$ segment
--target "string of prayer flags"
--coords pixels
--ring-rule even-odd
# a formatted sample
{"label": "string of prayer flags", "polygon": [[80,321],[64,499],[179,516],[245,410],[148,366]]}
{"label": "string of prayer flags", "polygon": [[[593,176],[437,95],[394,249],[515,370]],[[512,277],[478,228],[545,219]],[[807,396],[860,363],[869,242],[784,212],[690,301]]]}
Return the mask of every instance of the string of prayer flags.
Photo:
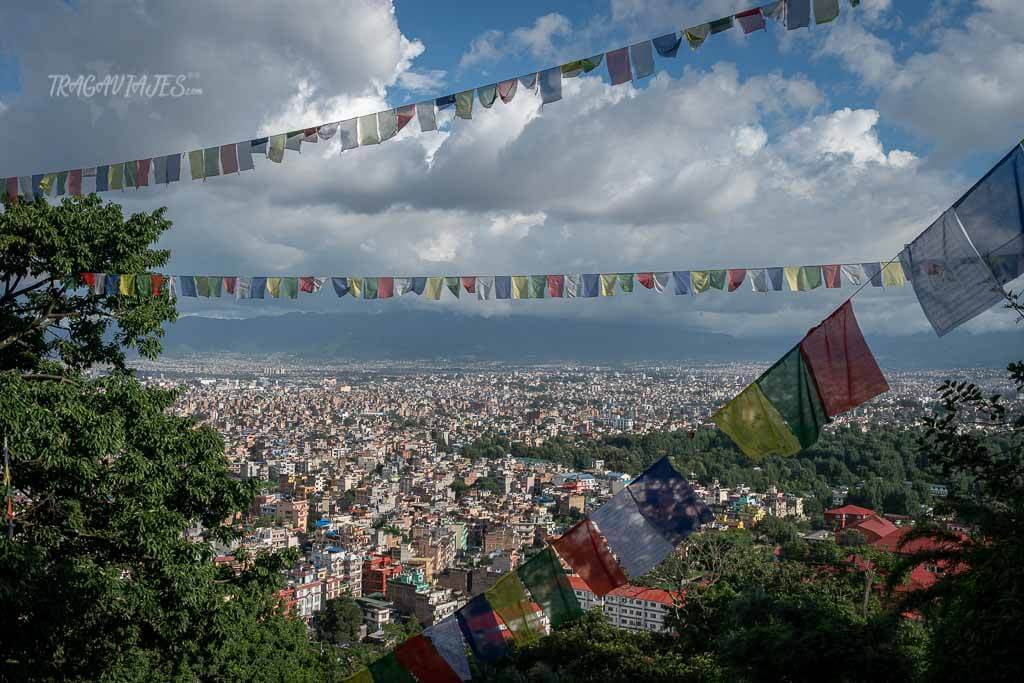
{"label": "string of prayer flags", "polygon": [[439,655],[447,664],[460,680],[467,681],[471,678],[464,638],[456,617],[452,615],[427,628],[423,632],[423,636],[429,640]]}
{"label": "string of prayer flags", "polygon": [[626,577],[617,561],[608,548],[605,541],[590,519],[584,519],[575,525],[552,544],[555,551],[582,579],[595,594],[600,597],[627,583]]}
{"label": "string of prayer flags", "polygon": [[822,285],[822,275],[821,268],[817,266],[787,266],[784,270],[786,280],[789,287],[790,291],[809,291],[817,288]]}
{"label": "string of prayer flags", "polygon": [[822,426],[832,418],[855,407],[888,390],[888,385],[861,333],[854,314],[851,302],[847,301],[823,322],[809,332],[800,343],[736,397],[712,415],[712,421],[735,442],[746,455],[755,458],[770,454],[792,455],[816,443]]}
{"label": "string of prayer flags", "polygon": [[462,679],[452,668],[439,653],[432,641],[422,634],[416,634],[398,646],[394,651],[396,662],[421,683],[461,683]]}
{"label": "string of prayer flags", "polygon": [[583,613],[575,593],[562,567],[560,560],[552,547],[549,546],[516,569],[516,574],[535,602],[547,617],[551,628],[557,628],[561,625],[576,618]]}
{"label": "string of prayer flags", "polygon": [[976,251],[967,237],[954,209],[950,208],[902,251],[900,256],[904,271],[909,277],[921,308],[938,336],[943,336],[960,325],[970,320],[1005,298],[1005,292],[990,268]]}

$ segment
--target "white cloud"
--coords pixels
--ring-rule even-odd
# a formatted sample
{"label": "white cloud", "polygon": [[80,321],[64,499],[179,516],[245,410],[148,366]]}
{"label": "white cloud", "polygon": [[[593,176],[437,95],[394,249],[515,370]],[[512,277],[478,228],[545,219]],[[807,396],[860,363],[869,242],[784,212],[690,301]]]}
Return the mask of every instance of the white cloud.
{"label": "white cloud", "polygon": [[469,50],[462,55],[459,62],[460,70],[497,62],[507,57],[525,54],[535,59],[544,60],[554,59],[559,53],[558,40],[569,36],[572,31],[572,25],[569,19],[559,13],[550,13],[537,18],[532,25],[519,27],[507,33],[499,30],[489,30],[476,37],[471,43]]}

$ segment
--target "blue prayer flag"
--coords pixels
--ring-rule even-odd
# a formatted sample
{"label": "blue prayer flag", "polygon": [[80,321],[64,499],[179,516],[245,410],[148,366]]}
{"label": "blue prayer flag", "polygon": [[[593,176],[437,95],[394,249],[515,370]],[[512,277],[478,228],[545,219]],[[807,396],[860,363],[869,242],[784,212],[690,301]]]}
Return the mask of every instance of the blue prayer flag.
{"label": "blue prayer flag", "polygon": [[771,285],[771,289],[775,291],[782,291],[784,278],[784,268],[780,267],[767,268],[768,277]]}
{"label": "blue prayer flag", "polygon": [[635,499],[639,512],[673,545],[677,545],[702,525],[713,521],[714,515],[689,484],[671,465],[667,457],[663,457],[626,487]]}
{"label": "blue prayer flag", "polygon": [[424,277],[413,277],[411,284],[411,291],[417,295],[422,295],[425,290],[428,278]]}
{"label": "blue prayer flag", "polygon": [[116,274],[107,274],[104,281],[104,294],[108,296],[117,296],[119,293],[119,285],[120,275]]}
{"label": "blue prayer flag", "polygon": [[507,275],[495,276],[494,281],[496,299],[511,299],[511,276]]}
{"label": "blue prayer flag", "polygon": [[677,295],[684,295],[690,293],[690,282],[691,276],[690,271],[673,271],[674,293]]}
{"label": "blue prayer flag", "polygon": [[595,297],[599,296],[600,286],[600,274],[582,274],[582,291],[581,296],[586,297]]}
{"label": "blue prayer flag", "polygon": [[881,264],[878,262],[874,262],[870,263],[862,263],[861,265],[870,280],[873,287],[882,287],[883,285],[881,273]]}
{"label": "blue prayer flag", "polygon": [[660,56],[668,58],[675,58],[682,39],[681,35],[673,32],[653,39],[653,45]]}
{"label": "blue prayer flag", "polygon": [[350,285],[347,277],[332,277],[331,280],[335,292],[338,297],[344,297],[349,291]]}
{"label": "blue prayer flag", "polygon": [[266,291],[267,279],[266,277],[253,277],[251,281],[250,298],[255,299],[264,299]]}
{"label": "blue prayer flag", "polygon": [[558,66],[539,72],[541,97],[544,104],[559,101],[562,97],[561,68]]}
{"label": "blue prayer flag", "polygon": [[456,613],[460,628],[474,655],[480,660],[486,662],[494,661],[505,655],[508,649],[504,634],[497,616],[484,594],[480,594],[471,600],[461,609]]}

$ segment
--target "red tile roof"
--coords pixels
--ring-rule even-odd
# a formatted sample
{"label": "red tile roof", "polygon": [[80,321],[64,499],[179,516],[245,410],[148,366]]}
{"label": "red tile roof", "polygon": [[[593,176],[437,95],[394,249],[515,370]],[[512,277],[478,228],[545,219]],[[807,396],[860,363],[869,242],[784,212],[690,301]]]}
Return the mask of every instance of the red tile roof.
{"label": "red tile roof", "polygon": [[898,527],[890,521],[872,514],[870,517],[860,522],[852,528],[864,531],[874,535],[875,539],[882,539],[892,534],[898,530]]}
{"label": "red tile roof", "polygon": [[875,514],[873,510],[868,509],[853,505],[846,505],[837,509],[826,510],[824,514],[828,515],[832,514],[839,515],[847,515],[866,516]]}
{"label": "red tile roof", "polygon": [[[909,542],[901,548],[900,545],[903,539],[912,529],[911,527],[903,527],[897,529],[897,531],[880,539],[872,544],[877,549],[894,553],[903,554],[912,554],[924,550],[932,550],[937,548],[941,548],[943,544],[931,538],[919,538]],[[959,533],[961,540],[966,540],[967,536]]]}
{"label": "red tile roof", "polygon": [[[670,606],[674,604],[673,593],[665,590],[626,584],[611,591],[606,597],[611,596],[654,602]],[[578,576],[568,576],[571,586],[574,590],[592,593],[593,592],[585,582]],[[675,595],[682,595],[680,592]]]}

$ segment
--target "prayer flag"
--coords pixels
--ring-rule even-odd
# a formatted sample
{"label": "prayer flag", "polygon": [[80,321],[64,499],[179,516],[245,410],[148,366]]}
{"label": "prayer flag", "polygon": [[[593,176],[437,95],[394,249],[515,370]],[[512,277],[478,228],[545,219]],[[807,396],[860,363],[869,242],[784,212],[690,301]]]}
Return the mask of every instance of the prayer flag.
{"label": "prayer flag", "polygon": [[[28,201],[33,201],[35,196],[34,186],[32,176],[22,176],[18,178],[20,192]],[[103,166],[103,184],[102,191],[107,190],[107,185],[109,181],[109,172],[107,166]],[[100,182],[98,177],[97,182],[97,191],[101,191],[99,186]]]}
{"label": "prayer flag", "polygon": [[394,277],[378,277],[377,282],[378,287],[377,296],[380,299],[386,299],[394,297]]}
{"label": "prayer flag", "polygon": [[671,465],[667,457],[663,457],[652,465],[626,487],[635,501],[640,514],[661,533],[670,544],[677,545],[702,526],[715,518],[711,511],[686,480]]}
{"label": "prayer flag", "polygon": [[634,288],[634,273],[617,273],[617,278],[620,290],[624,293],[632,293]]}
{"label": "prayer flag", "polygon": [[238,172],[239,166],[237,152],[235,144],[226,144],[219,147],[220,163],[225,174]]}
{"label": "prayer flag", "polygon": [[621,568],[609,550],[603,538],[589,519],[583,519],[555,541],[551,545],[558,554],[581,578],[597,596],[602,597],[616,588],[627,583],[627,579]]}
{"label": "prayer flag", "polygon": [[529,277],[517,275],[511,277],[512,299],[522,299],[529,298]]}
{"label": "prayer flag", "polygon": [[430,300],[439,300],[441,295],[443,284],[443,277],[428,277],[426,280],[425,297]]}
{"label": "prayer flag", "polygon": [[484,593],[488,602],[509,630],[516,643],[522,645],[536,640],[543,635],[539,617],[540,610],[535,609],[534,602],[516,572],[510,572],[501,577],[493,586]]}
{"label": "prayer flag", "polygon": [[224,289],[226,293],[232,296],[236,294],[237,286],[237,282],[238,278],[234,276],[225,276],[223,279],[223,283]]}
{"label": "prayer flag", "polygon": [[481,105],[485,108],[490,108],[494,103],[497,97],[497,84],[492,84],[490,85],[477,88],[477,96]]}
{"label": "prayer flag", "polygon": [[434,102],[437,109],[442,110],[455,105],[456,98],[455,94],[451,94],[436,98]]}
{"label": "prayer flag", "polygon": [[809,27],[810,23],[810,0],[786,0],[786,24],[787,30],[792,30],[804,27]]}
{"label": "prayer flag", "polygon": [[412,287],[411,291],[417,295],[423,295],[426,289],[427,285],[427,277],[413,277],[411,287]]}
{"label": "prayer flag", "polygon": [[149,180],[151,164],[151,159],[142,159],[136,161],[136,182],[135,187],[145,187],[149,186]]}
{"label": "prayer flag", "polygon": [[455,95],[456,116],[463,119],[472,119],[472,111],[474,96],[474,90],[466,90]]}
{"label": "prayer flag", "polygon": [[564,277],[564,296],[567,298],[575,298],[580,296],[581,292],[581,283],[582,279],[581,274],[566,274]]}
{"label": "prayer flag", "polygon": [[314,293],[314,278],[310,276],[304,276],[299,278],[299,290],[304,293]]}
{"label": "prayer flag", "polygon": [[87,288],[91,290],[94,288],[96,279],[95,273],[89,272],[80,273],[80,278]]}
{"label": "prayer flag", "polygon": [[553,548],[549,546],[516,569],[516,574],[529,592],[532,598],[541,608],[547,616],[552,628],[556,628],[582,614],[582,610],[572,587]]}
{"label": "prayer flag", "polygon": [[901,255],[904,271],[911,279],[916,297],[936,333],[940,337],[1004,299],[1005,293],[989,267],[979,256],[967,238],[953,209],[949,209],[927,229],[905,248]]}
{"label": "prayer flag", "polygon": [[625,487],[602,505],[591,515],[591,519],[606,540],[610,549],[618,559],[619,563],[629,577],[637,578],[646,574],[673,552],[674,546],[642,515],[632,494]]}
{"label": "prayer flag", "polygon": [[396,112],[397,120],[397,130],[400,131],[412,120],[416,113],[416,105],[406,105],[401,107],[397,108]]}
{"label": "prayer flag", "polygon": [[264,299],[267,287],[267,278],[261,276],[259,277],[252,277],[250,281],[250,287],[249,298],[254,299]]}
{"label": "prayer flag", "polygon": [[759,269],[752,269],[750,272],[750,279],[753,292],[767,293],[768,289],[767,269],[761,268]]}
{"label": "prayer flag", "polygon": [[602,62],[604,57],[603,53],[581,60],[580,62],[584,73],[589,73],[598,67]]}
{"label": "prayer flag", "polygon": [[460,278],[456,276],[450,277],[444,277],[445,283],[448,289],[456,298],[460,298]]}
{"label": "prayer flag", "polygon": [[653,46],[661,57],[670,58],[676,58],[677,52],[682,40],[682,36],[674,32],[669,34],[663,35],[653,39]]}
{"label": "prayer flag", "polygon": [[377,116],[378,122],[378,128],[381,141],[389,140],[396,135],[398,131],[398,124],[397,113],[395,109],[391,109],[386,111],[378,112]]}
{"label": "prayer flag", "polygon": [[563,275],[548,275],[547,278],[548,296],[552,298],[562,298],[564,294],[564,287],[565,283]]}
{"label": "prayer flag", "polygon": [[210,297],[220,298],[222,294],[223,277],[219,276],[208,276],[207,279],[208,292]]}
{"label": "prayer flag", "polygon": [[[104,294],[107,296],[117,296],[121,288],[119,282],[120,278],[119,274],[113,274],[107,273],[104,282]],[[186,293],[183,295],[194,297],[196,296],[195,284],[193,279],[190,287],[183,281],[183,290],[190,290],[192,294]]]}
{"label": "prayer flag", "polygon": [[290,299],[296,299],[298,296],[298,278],[294,277],[283,277],[281,280],[281,296]]}
{"label": "prayer flag", "polygon": [[671,273],[667,272],[653,272],[653,278],[654,288],[656,292],[661,293],[665,290],[671,277]]}
{"label": "prayer flag", "polygon": [[691,287],[692,273],[689,271],[673,271],[672,273],[674,285],[674,293],[677,295],[685,295],[691,293]]}
{"label": "prayer flag", "polygon": [[820,266],[791,266],[785,268],[785,276],[789,287],[791,291],[808,291],[820,287],[822,283],[822,276]]}
{"label": "prayer flag", "polygon": [[166,158],[166,183],[176,182],[180,182],[181,164],[181,153],[169,155]]}
{"label": "prayer flag", "polygon": [[636,274],[636,278],[637,282],[647,289],[654,289],[654,278],[653,273],[649,272],[642,272]]}
{"label": "prayer flag", "polygon": [[582,60],[574,60],[576,61],[569,62],[560,66],[562,78],[573,78],[582,73],[583,67]]}
{"label": "prayer flag", "polygon": [[840,288],[841,286],[840,266],[837,263],[832,265],[826,265],[822,266],[823,275],[826,288]]}
{"label": "prayer flag", "polygon": [[545,292],[547,284],[547,277],[544,275],[532,275],[530,278],[530,298],[537,299],[541,299],[545,298]]}
{"label": "prayer flag", "polygon": [[424,101],[416,105],[417,118],[422,132],[437,131],[435,109],[435,104],[431,101]]}
{"label": "prayer flag", "polygon": [[714,35],[718,33],[723,32],[732,28],[734,24],[732,15],[713,21],[709,23],[710,34]]}
{"label": "prayer flag", "polygon": [[596,297],[599,295],[600,285],[599,283],[600,279],[600,274],[582,274],[581,278],[582,282],[582,288],[581,297]]}
{"label": "prayer flag", "polygon": [[767,268],[767,272],[770,284],[773,291],[782,291],[783,287],[783,281],[784,269],[780,267]]}
{"label": "prayer flag", "polygon": [[[109,165],[109,190],[123,190],[124,186],[124,168],[123,163]],[[35,194],[38,196],[40,194],[34,185]]]}
{"label": "prayer flag", "polygon": [[710,33],[710,23],[705,23],[700,25],[689,28],[684,31],[684,35],[691,49],[695,50],[701,46]]}
{"label": "prayer flag", "polygon": [[[109,165],[96,166],[95,181],[95,188],[96,192],[100,192],[107,191],[109,187]],[[27,187],[22,186],[22,193],[31,200],[31,187]],[[201,178],[201,163],[198,172]],[[201,150],[200,152],[200,160],[201,158]]]}
{"label": "prayer flag", "polygon": [[1001,284],[1005,284],[1019,276],[1024,268],[1024,150],[1019,144],[955,204],[954,208],[965,232],[976,250],[992,269],[996,279]]}
{"label": "prayer flag", "polygon": [[374,683],[373,676],[367,668],[361,668],[355,673],[343,680],[343,683]]}
{"label": "prayer flag", "polygon": [[539,73],[539,79],[542,103],[545,104],[559,101],[562,97],[561,73],[560,68],[555,67],[543,71]]}
{"label": "prayer flag", "polygon": [[873,287],[882,287],[883,285],[881,274],[881,265],[878,261],[871,263],[862,263],[861,265],[863,270],[869,279]]}
{"label": "prayer flag", "polygon": [[711,270],[713,271],[708,271],[710,287],[719,290],[724,290],[726,286],[727,270]]}
{"label": "prayer flag", "polygon": [[236,299],[246,299],[251,298],[252,284],[252,278],[245,276],[239,276],[236,287],[236,291],[235,293]]}
{"label": "prayer flag", "polygon": [[701,294],[711,287],[711,279],[708,271],[690,271],[692,292],[695,294]]}
{"label": "prayer flag", "polygon": [[303,130],[302,142],[311,143],[317,143],[319,139],[319,134],[318,136],[319,128],[317,127],[312,127]]}
{"label": "prayer flag", "polygon": [[408,277],[395,277],[395,287],[400,297],[412,291],[412,278]]}
{"label": "prayer flag", "polygon": [[348,279],[350,295],[354,298],[359,299],[363,298],[363,277],[354,277],[350,276]]}
{"label": "prayer flag", "polygon": [[463,681],[468,681],[471,677],[467,656],[465,650],[465,642],[456,617],[452,615],[427,628],[423,632],[423,636],[431,642],[438,654],[456,674]]}
{"label": "prayer flag", "polygon": [[405,669],[401,665],[397,660],[395,651],[391,651],[375,661],[366,666],[372,678],[374,683],[416,683],[416,679]]}
{"label": "prayer flag", "polygon": [[861,264],[842,264],[840,269],[843,275],[845,275],[852,285],[858,286],[867,283],[869,278],[864,268]]}
{"label": "prayer flag", "polygon": [[600,296],[605,297],[615,295],[615,288],[617,280],[617,274],[613,273],[608,274],[600,274]]}
{"label": "prayer flag", "polygon": [[653,53],[651,41],[647,40],[642,42],[631,45],[629,49],[630,60],[637,80],[647,77],[653,74],[655,69],[654,64]]}
{"label": "prayer flag", "polygon": [[279,163],[283,162],[285,147],[287,143],[287,134],[280,134],[269,137],[269,144],[267,152],[267,158],[275,163]]}
{"label": "prayer flag", "polygon": [[476,276],[476,282],[477,294],[478,300],[490,300],[494,298],[494,294],[495,280],[494,276]]}
{"label": "prayer flag", "polygon": [[348,293],[350,287],[349,286],[348,277],[332,277],[331,280],[336,296],[343,297]]}
{"label": "prayer flag", "polygon": [[221,172],[219,155],[221,150],[217,147],[212,147],[204,149],[204,173],[206,177],[218,176]]}
{"label": "prayer flag", "polygon": [[816,24],[821,24],[830,22],[837,18],[839,14],[839,0],[814,0],[814,12]]}
{"label": "prayer flag", "polygon": [[378,280],[374,277],[364,277],[362,280],[362,298],[365,300],[373,300],[377,299],[378,293]]}
{"label": "prayer flag", "polygon": [[766,18],[770,18],[781,24],[785,24],[786,14],[787,0],[777,0],[776,2],[762,6],[761,9],[763,14]]}
{"label": "prayer flag", "polygon": [[749,34],[756,31],[765,29],[765,21],[760,8],[757,8],[734,15],[740,24],[744,34]]}
{"label": "prayer flag", "polygon": [[498,94],[500,97],[503,103],[507,104],[511,102],[515,96],[518,82],[517,79],[510,79],[499,83],[497,87]]}
{"label": "prayer flag", "polygon": [[209,280],[207,276],[194,276],[194,280],[195,282],[197,295],[198,297],[209,298],[210,294]]}
{"label": "prayer flag", "polygon": [[[338,129],[339,122],[331,122],[333,123],[322,124],[317,130],[318,137],[322,140],[329,140],[335,135]],[[398,128],[402,128],[400,124]]]}
{"label": "prayer flag", "polygon": [[105,286],[106,274],[100,273],[95,273],[95,281],[92,290],[93,293],[97,295],[101,295],[105,293]]}
{"label": "prayer flag", "polygon": [[119,281],[119,294],[122,296],[131,296],[135,294],[135,274],[121,274]]}
{"label": "prayer flag", "polygon": [[150,295],[153,297],[159,297],[162,293],[167,278],[163,275],[159,274],[152,274],[150,277]]}
{"label": "prayer flag", "polygon": [[906,277],[899,261],[893,261],[883,267],[882,271],[883,287],[903,287],[906,283]]}
{"label": "prayer flag", "polygon": [[286,134],[286,140],[285,149],[300,152],[301,154],[301,144],[305,136],[304,131],[298,130],[300,131],[291,131]]}
{"label": "prayer flag", "polygon": [[606,53],[605,59],[611,83],[613,86],[628,82],[632,79],[630,59],[628,48],[622,48]]}
{"label": "prayer flag", "polygon": [[[31,183],[33,195],[36,197],[46,196],[48,192],[48,185],[47,176],[44,174],[34,174],[31,178]],[[119,169],[118,173],[123,173],[123,164],[120,163],[115,165]],[[121,188],[112,188],[116,190]]]}
{"label": "prayer flag", "polygon": [[381,141],[377,127],[377,119],[376,114],[371,114],[358,117],[358,144],[361,146],[377,144]]}
{"label": "prayer flag", "polygon": [[817,384],[826,415],[833,417],[847,411],[890,389],[861,332],[850,301],[847,301],[824,321],[808,333],[799,346]]}
{"label": "prayer flag", "polygon": [[[68,194],[75,196],[80,196],[82,193],[82,173],[80,168],[69,172],[68,181]],[[8,190],[11,188],[8,185]]]}
{"label": "prayer flag", "polygon": [[281,277],[266,277],[266,290],[268,295],[272,298],[279,298],[281,293]]}
{"label": "prayer flag", "polygon": [[461,683],[462,680],[439,653],[432,641],[421,633],[413,636],[405,641],[394,650],[395,656],[398,663],[421,683]]}
{"label": "prayer flag", "polygon": [[261,154],[266,155],[269,141],[268,137],[259,138],[250,140],[250,149],[252,153]]}
{"label": "prayer flag", "polygon": [[11,201],[17,201],[19,196],[18,183],[18,177],[8,177],[6,180],[6,194]]}
{"label": "prayer flag", "polygon": [[480,594],[472,599],[456,613],[459,625],[466,640],[475,656],[483,662],[490,662],[500,658],[507,652],[508,644],[500,621],[484,594]]}
{"label": "prayer flag", "polygon": [[358,136],[358,120],[354,118],[339,123],[339,135],[343,152],[355,148],[359,147]]}
{"label": "prayer flag", "polygon": [[746,276],[746,269],[729,269],[727,272],[727,288],[729,292],[733,292],[741,286]]}
{"label": "prayer flag", "polygon": [[461,276],[461,282],[462,286],[465,291],[470,294],[476,294],[476,276]]}
{"label": "prayer flag", "polygon": [[538,75],[536,72],[531,74],[527,74],[519,77],[519,82],[526,90],[535,91],[537,86]]}

